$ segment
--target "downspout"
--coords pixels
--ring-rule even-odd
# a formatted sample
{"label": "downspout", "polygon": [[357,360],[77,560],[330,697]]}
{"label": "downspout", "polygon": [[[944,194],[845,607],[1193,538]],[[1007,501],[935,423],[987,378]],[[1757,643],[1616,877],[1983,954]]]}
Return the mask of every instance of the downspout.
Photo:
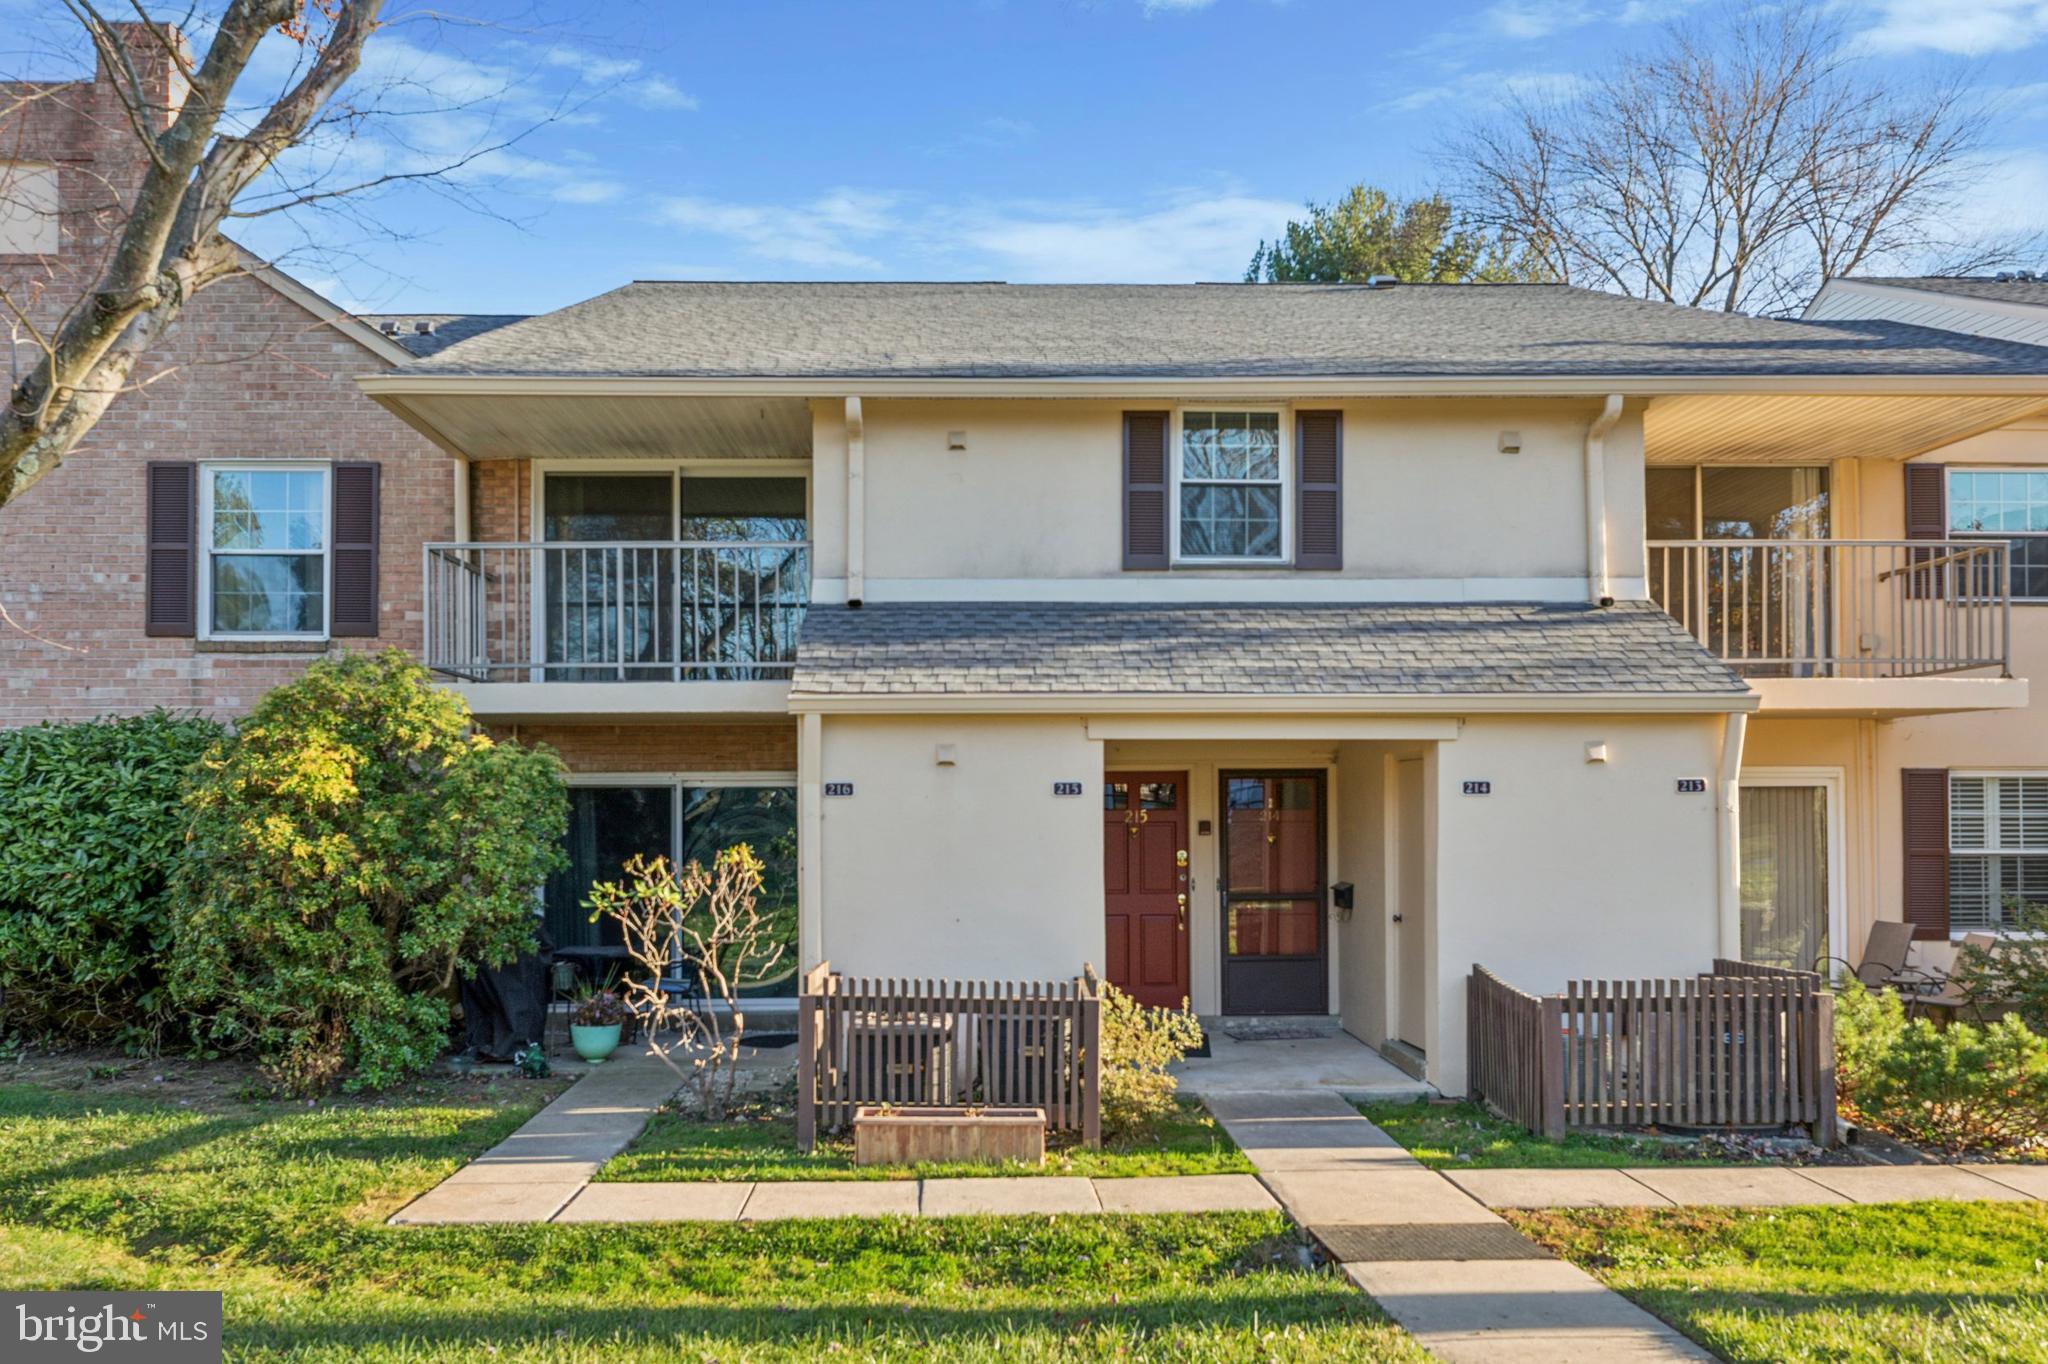
{"label": "downspout", "polygon": [[454,460],[454,514],[453,537],[457,543],[469,543],[471,538],[472,519],[471,498],[471,471],[469,462],[465,457]]}
{"label": "downspout", "polygon": [[846,448],[846,604],[852,608],[860,608],[864,597],[865,521],[864,490],[864,430],[861,398],[849,395],[845,400]]}
{"label": "downspout", "polygon": [[1741,958],[1741,859],[1739,839],[1739,779],[1748,718],[1748,712],[1731,712],[1725,718],[1722,750],[1717,777],[1716,817],[1718,850],[1718,928],[1719,956],[1732,960]]}
{"label": "downspout", "polygon": [[1599,606],[1612,606],[1613,598],[1610,578],[1605,479],[1605,438],[1617,423],[1623,411],[1623,395],[1611,393],[1607,395],[1602,409],[1589,426],[1584,440],[1584,479],[1586,511],[1588,600]]}

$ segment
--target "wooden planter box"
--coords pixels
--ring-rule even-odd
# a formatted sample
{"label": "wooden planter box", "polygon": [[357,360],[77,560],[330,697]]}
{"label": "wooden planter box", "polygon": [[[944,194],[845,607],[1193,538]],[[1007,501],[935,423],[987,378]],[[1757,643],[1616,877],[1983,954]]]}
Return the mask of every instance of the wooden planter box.
{"label": "wooden planter box", "polygon": [[855,1159],[858,1165],[892,1165],[922,1162],[989,1162],[1019,1161],[1031,1165],[1043,1164],[1047,1114],[1040,1108],[896,1107],[859,1107],[854,1115]]}

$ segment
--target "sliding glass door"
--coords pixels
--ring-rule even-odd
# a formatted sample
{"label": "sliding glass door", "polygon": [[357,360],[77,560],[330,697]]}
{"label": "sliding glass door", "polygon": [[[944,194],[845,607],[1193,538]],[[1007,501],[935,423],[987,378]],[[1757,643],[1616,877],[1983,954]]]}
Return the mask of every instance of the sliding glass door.
{"label": "sliding glass door", "polygon": [[746,842],[764,864],[763,885],[756,904],[782,949],[781,959],[750,971],[741,991],[751,997],[794,996],[798,971],[796,799],[794,785],[763,781],[635,781],[614,783],[576,783],[570,788],[571,818],[565,846],[570,866],[550,878],[544,894],[545,923],[558,955],[583,961],[597,978],[625,967],[621,938],[611,921],[591,922],[587,900],[593,884],[623,879],[625,863],[636,855],[667,857],[681,866],[694,859],[709,866],[722,850]]}
{"label": "sliding glass door", "polygon": [[1824,782],[1785,784],[1746,776],[1740,790],[1741,948],[1744,960],[1810,971],[1826,956],[1841,954],[1831,940],[1832,898],[1828,786]]}
{"label": "sliding glass door", "polygon": [[[1831,615],[1831,589],[1824,552],[1797,542],[1823,543],[1831,537],[1829,471],[1823,466],[1760,465],[1713,467],[1652,467],[1646,471],[1646,538],[1651,544],[1648,566],[1650,595],[1718,656],[1747,661],[1750,675],[1790,674],[1813,665],[1788,663],[1825,651]],[[1720,542],[1697,550],[1659,547],[1670,540]]]}
{"label": "sliding glass door", "polygon": [[673,675],[662,663],[674,658],[675,550],[661,545],[674,539],[674,475],[662,474],[545,475],[542,480],[542,539],[569,545],[545,551],[544,631],[548,681],[661,680]]}

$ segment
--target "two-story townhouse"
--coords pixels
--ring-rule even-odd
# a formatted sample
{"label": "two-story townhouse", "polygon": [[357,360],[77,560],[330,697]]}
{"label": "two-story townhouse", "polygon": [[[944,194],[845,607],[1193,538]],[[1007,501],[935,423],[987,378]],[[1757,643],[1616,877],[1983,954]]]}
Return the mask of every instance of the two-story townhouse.
{"label": "two-story townhouse", "polygon": [[[1852,942],[1872,919],[1908,920],[1916,927],[1917,950],[1934,965],[1946,965],[1953,942],[1969,932],[2000,929],[2011,897],[2048,901],[2048,718],[2038,695],[2029,707],[1753,727],[1750,761],[1862,772],[1847,788],[1845,862],[1830,888],[1845,901]],[[1989,412],[1980,427],[1949,440],[1926,439],[1921,450],[1897,465],[1864,460],[1813,469],[1807,483],[1832,502],[1800,531],[1827,537],[1896,536],[2005,546],[2009,583],[2012,670],[2032,678],[2048,669],[2048,412],[2038,410],[2003,422]],[[2048,346],[2048,274],[2013,271],[1981,277],[1880,277],[1828,280],[1804,313],[1809,321],[1902,323],[2001,340]]]}
{"label": "two-story townhouse", "polygon": [[1853,736],[1928,714],[1983,715],[2026,705],[2007,636],[2005,545],[1853,525],[1828,510],[1899,494],[1916,455],[2048,405],[2048,350],[1879,322],[1821,325],[1701,313],[1557,286],[1044,286],[642,283],[484,334],[361,381],[365,392],[470,466],[473,541],[425,547],[426,657],[490,724],[556,740],[595,729],[621,761],[578,771],[576,867],[549,898],[556,932],[576,943],[580,886],[632,851],[701,847],[696,807],[734,778],[720,756],[736,725],[784,735],[790,762],[745,775],[786,803],[793,826],[797,960],[887,976],[1065,977],[1090,962],[1139,996],[1222,1014],[1330,1013],[1454,1093],[1464,1087],[1464,979],[1479,962],[1534,990],[1577,976],[1686,975],[1739,952],[1797,961],[1841,941],[1839,850],[1881,795],[1851,756],[1789,747],[1805,733]]}
{"label": "two-story townhouse", "polygon": [[[579,908],[587,886],[637,851],[691,857],[744,838],[764,853],[793,951],[762,994],[789,994],[799,964],[905,976],[1063,977],[1090,963],[1142,997],[1214,1013],[1320,1013],[1461,1091],[1465,978],[1476,961],[1533,990],[1575,977],[1692,974],[1719,953],[1796,960],[1858,944],[1869,921],[2031,870],[2029,676],[2048,645],[2031,637],[2033,486],[2002,481],[2038,455],[2048,349],[1876,319],[1789,323],[1699,313],[1551,286],[634,285],[544,317],[350,317],[255,261],[248,276],[205,292],[77,457],[0,514],[0,724],[177,706],[235,716],[315,656],[389,642],[417,651],[496,730],[552,743],[572,769],[571,867],[543,895],[556,940],[599,962],[614,948]],[[51,280],[96,258],[128,151],[103,72],[38,98],[7,128],[9,203],[0,270]],[[1920,847],[1934,771],[1946,811],[1994,810],[1992,848]]]}

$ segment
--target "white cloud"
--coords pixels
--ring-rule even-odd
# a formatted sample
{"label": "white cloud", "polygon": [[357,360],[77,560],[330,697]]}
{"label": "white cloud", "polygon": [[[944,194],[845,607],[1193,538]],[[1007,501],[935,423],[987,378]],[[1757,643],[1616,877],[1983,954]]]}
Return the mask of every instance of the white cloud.
{"label": "white cloud", "polygon": [[657,109],[693,110],[699,107],[699,101],[663,77],[651,76],[626,83],[621,89],[627,98],[644,108]]}
{"label": "white cloud", "polygon": [[1214,0],[1140,0],[1142,11],[1148,17],[1166,13],[1189,12],[1209,7]]}
{"label": "white cloud", "polygon": [[691,196],[669,197],[656,202],[656,218],[670,226],[731,240],[753,258],[819,270],[882,271],[883,263],[860,245],[893,230],[896,225],[889,212],[894,196],[841,188],[801,205],[744,204]]}
{"label": "white cloud", "polygon": [[[658,220],[673,228],[724,240],[739,248],[744,260],[821,272],[853,272],[871,275],[997,277],[1026,282],[1229,280],[1239,278],[1258,240],[1274,236],[1301,205],[1234,192],[1175,191],[1134,207],[1085,202],[1009,201],[956,205],[890,192],[841,187],[799,204],[744,203],[700,197],[665,198],[654,206]],[[745,264],[727,273],[746,273]]]}
{"label": "white cloud", "polygon": [[1230,193],[1214,194],[1182,191],[1151,208],[1047,204],[974,209],[958,216],[953,227],[963,248],[999,263],[998,275],[1020,282],[1159,282],[1239,279],[1258,241],[1276,236],[1289,218],[1303,212],[1298,203]]}
{"label": "white cloud", "polygon": [[1880,0],[1877,21],[1861,34],[1862,42],[1873,51],[1896,53],[1930,50],[1959,55],[1978,56],[2030,47],[2048,37],[2048,4],[2040,0]]}
{"label": "white cloud", "polygon": [[1466,108],[1491,105],[1506,98],[1540,101],[1568,99],[1584,88],[1585,78],[1572,73],[1531,71],[1523,72],[1483,71],[1462,73],[1435,85],[1418,88],[1385,103],[1382,107],[1391,112],[1412,113],[1441,103],[1452,102]]}
{"label": "white cloud", "polygon": [[1496,33],[1506,38],[1521,41],[1538,39],[1591,23],[1596,16],[1591,6],[1576,0],[1498,0],[1482,14],[1482,21]]}

